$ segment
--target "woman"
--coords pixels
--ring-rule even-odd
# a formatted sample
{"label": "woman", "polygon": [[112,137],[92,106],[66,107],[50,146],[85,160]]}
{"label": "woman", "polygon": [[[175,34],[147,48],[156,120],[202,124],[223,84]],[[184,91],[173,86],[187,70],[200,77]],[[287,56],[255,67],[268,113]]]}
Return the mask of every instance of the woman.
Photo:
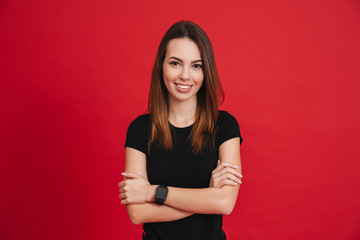
{"label": "woman", "polygon": [[157,239],[172,240],[181,239],[192,240],[227,239],[222,229],[222,214],[229,215],[234,207],[242,177],[239,146],[242,141],[237,120],[227,112],[218,110],[218,99],[223,100],[223,94],[217,73],[212,46],[205,32],[193,22],[182,21],[176,23],[166,32],[159,46],[152,75],[148,105],[149,114],[141,115],[130,124],[126,140],[126,159],[124,180],[119,183],[121,203],[126,205],[130,219],[135,224],[144,223],[143,239]]}

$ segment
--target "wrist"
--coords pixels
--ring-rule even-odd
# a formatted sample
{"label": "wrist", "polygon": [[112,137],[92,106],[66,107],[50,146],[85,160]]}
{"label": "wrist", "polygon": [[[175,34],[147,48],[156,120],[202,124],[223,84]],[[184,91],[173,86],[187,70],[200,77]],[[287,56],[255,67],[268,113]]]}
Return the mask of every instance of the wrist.
{"label": "wrist", "polygon": [[155,194],[156,188],[160,185],[150,185],[148,191],[148,195],[147,202],[154,202],[155,200]]}
{"label": "wrist", "polygon": [[168,187],[165,185],[161,185],[157,187],[155,193],[155,202],[160,205],[163,205],[167,198],[168,192]]}

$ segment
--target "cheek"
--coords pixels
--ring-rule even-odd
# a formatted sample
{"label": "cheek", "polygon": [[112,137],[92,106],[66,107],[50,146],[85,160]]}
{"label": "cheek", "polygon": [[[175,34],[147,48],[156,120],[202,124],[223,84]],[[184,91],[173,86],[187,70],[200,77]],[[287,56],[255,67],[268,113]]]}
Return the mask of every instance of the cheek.
{"label": "cheek", "polygon": [[173,81],[177,76],[176,70],[175,72],[173,69],[165,67],[163,67],[163,77],[165,82]]}
{"label": "cheek", "polygon": [[168,77],[168,71],[166,67],[163,67],[163,80],[167,88],[168,88],[169,75]]}
{"label": "cheek", "polygon": [[200,72],[198,73],[197,73],[194,79],[195,80],[197,84],[202,85],[204,78],[203,74],[204,73]]}
{"label": "cheek", "polygon": [[170,70],[168,69],[170,68],[163,67],[163,81],[168,92],[169,90],[170,92],[170,88],[172,87],[170,87],[171,83],[173,80],[173,78]]}

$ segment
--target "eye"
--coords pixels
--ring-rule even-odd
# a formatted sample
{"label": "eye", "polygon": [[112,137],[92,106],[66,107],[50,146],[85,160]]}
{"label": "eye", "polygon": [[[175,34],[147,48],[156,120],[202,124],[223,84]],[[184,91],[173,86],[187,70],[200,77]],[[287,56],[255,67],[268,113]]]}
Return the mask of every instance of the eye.
{"label": "eye", "polygon": [[181,64],[179,62],[173,61],[169,63],[171,64],[169,65],[178,66]]}
{"label": "eye", "polygon": [[199,69],[203,68],[202,67],[202,65],[200,64],[194,64],[193,67]]}

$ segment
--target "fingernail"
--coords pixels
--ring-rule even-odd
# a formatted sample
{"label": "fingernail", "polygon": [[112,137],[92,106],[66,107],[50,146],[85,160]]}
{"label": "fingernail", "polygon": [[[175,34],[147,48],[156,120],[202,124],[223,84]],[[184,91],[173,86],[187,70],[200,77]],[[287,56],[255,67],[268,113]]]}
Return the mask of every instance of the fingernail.
{"label": "fingernail", "polygon": [[234,164],[234,166],[237,170],[238,166]]}
{"label": "fingernail", "polygon": [[124,172],[120,174],[125,175],[128,173]]}
{"label": "fingernail", "polygon": [[243,177],[243,175],[241,174],[238,175],[241,177]]}

